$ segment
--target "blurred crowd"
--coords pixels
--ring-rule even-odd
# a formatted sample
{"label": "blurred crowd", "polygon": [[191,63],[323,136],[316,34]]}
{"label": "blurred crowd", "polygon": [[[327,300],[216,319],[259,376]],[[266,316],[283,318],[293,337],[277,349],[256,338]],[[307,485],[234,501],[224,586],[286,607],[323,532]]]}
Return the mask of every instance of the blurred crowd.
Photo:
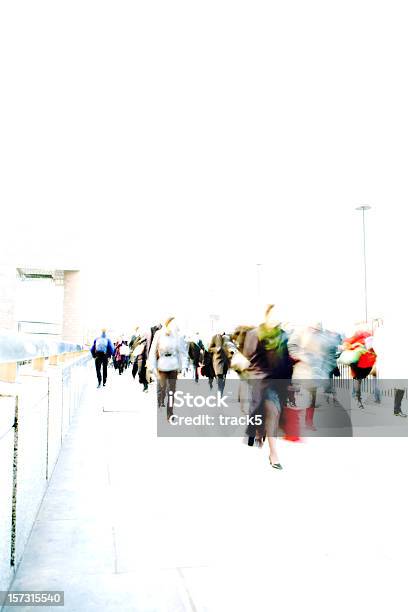
{"label": "blurred crowd", "polygon": [[[167,409],[167,419],[173,415],[168,392],[175,392],[178,378],[207,379],[209,388],[223,395],[227,377],[231,373],[242,382],[240,393],[244,410],[251,416],[258,415],[257,426],[247,425],[247,445],[261,447],[268,442],[270,464],[277,469],[281,469],[276,446],[278,429],[283,428],[285,439],[293,441],[300,441],[300,419],[304,420],[305,430],[316,431],[314,422],[318,390],[324,394],[328,403],[337,404],[335,378],[342,376],[352,381],[352,394],[358,408],[363,409],[362,382],[369,377],[373,381],[374,401],[381,403],[380,378],[406,379],[405,370],[401,365],[401,358],[390,344],[390,335],[383,326],[374,331],[366,324],[359,324],[349,338],[335,330],[324,329],[318,320],[302,326],[284,323],[277,307],[270,305],[266,308],[263,321],[257,326],[240,326],[229,332],[218,330],[207,340],[198,331],[190,335],[182,334],[173,316],[161,323],[143,330],[136,326],[129,338],[119,337],[112,343],[104,330],[94,342],[91,351],[95,359],[98,386],[106,384],[109,359],[120,377],[127,369],[147,393],[151,382],[157,381],[157,402],[160,409]],[[406,417],[401,407],[405,391],[403,382],[394,382],[394,415]]]}

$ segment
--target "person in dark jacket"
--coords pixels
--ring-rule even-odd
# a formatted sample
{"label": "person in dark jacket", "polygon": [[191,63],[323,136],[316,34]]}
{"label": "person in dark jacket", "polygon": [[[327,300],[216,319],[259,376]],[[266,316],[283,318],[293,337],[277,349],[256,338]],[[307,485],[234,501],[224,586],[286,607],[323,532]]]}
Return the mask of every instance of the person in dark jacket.
{"label": "person in dark jacket", "polygon": [[258,417],[261,425],[250,425],[247,430],[248,443],[251,447],[256,439],[258,446],[262,446],[265,436],[268,440],[270,465],[277,469],[282,469],[277,453],[275,439],[276,439],[280,415],[286,403],[288,394],[288,387],[291,381],[293,365],[288,350],[288,337],[274,313],[274,305],[269,305],[266,310],[264,323],[253,329],[246,332],[243,353],[250,363],[248,370],[251,393],[251,417]]}
{"label": "person in dark jacket", "polygon": [[203,367],[201,368],[201,372],[202,376],[207,377],[209,382],[210,389],[214,388],[213,387],[213,383],[215,376],[213,365],[212,356],[208,350],[204,349],[203,358]]}
{"label": "person in dark jacket", "polygon": [[[95,360],[95,364],[98,383],[98,388],[100,388],[102,380],[104,387],[106,386],[107,376],[107,367],[109,358],[113,356],[115,351],[111,341],[106,334],[106,329],[102,329],[101,335],[95,339],[90,350],[92,355]],[[101,369],[102,367],[103,379],[101,373]]]}
{"label": "person in dark jacket", "polygon": [[[116,364],[116,368],[121,376],[126,366],[126,356],[123,352],[123,347],[125,346],[125,342],[122,337],[115,343],[114,356],[114,360]],[[128,347],[125,348],[128,349]]]}
{"label": "person in dark jacket", "polygon": [[139,328],[137,325],[134,330],[134,333],[131,338],[129,343],[130,355],[130,360],[132,364],[132,376],[134,380],[138,370],[138,357],[136,349],[141,343],[141,337],[139,332]]}
{"label": "person in dark jacket", "polygon": [[199,336],[198,331],[190,341],[188,347],[188,354],[190,359],[193,364],[194,368],[194,378],[197,383],[199,379],[199,368],[202,361],[203,356],[204,347],[203,343]]}
{"label": "person in dark jacket", "polygon": [[226,338],[225,333],[219,333],[214,335],[208,348],[209,353],[212,355],[212,365],[217,380],[218,389],[222,395],[225,387],[225,381],[229,366],[228,349],[226,345]]}
{"label": "person in dark jacket", "polygon": [[140,344],[144,344],[144,348],[137,357],[139,376],[139,381],[143,386],[143,391],[146,392],[148,391],[148,387],[150,380],[148,380],[147,360],[152,342],[155,335],[157,331],[161,328],[161,323],[160,325],[156,325],[150,328],[147,333],[142,340]]}

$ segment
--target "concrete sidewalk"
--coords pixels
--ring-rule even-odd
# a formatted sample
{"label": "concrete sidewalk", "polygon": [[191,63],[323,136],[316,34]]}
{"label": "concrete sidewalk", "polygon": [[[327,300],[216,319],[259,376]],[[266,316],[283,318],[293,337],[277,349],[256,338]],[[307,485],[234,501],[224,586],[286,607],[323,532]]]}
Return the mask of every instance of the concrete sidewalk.
{"label": "concrete sidewalk", "polygon": [[66,612],[250,610],[311,610],[378,609],[385,605],[395,611],[405,610],[401,551],[405,552],[407,540],[404,526],[395,521],[395,509],[404,509],[403,494],[390,478],[387,463],[378,459],[386,454],[395,479],[405,479],[405,440],[393,440],[391,446],[383,439],[311,439],[302,444],[280,443],[280,457],[285,469],[279,473],[269,467],[266,449],[249,449],[237,439],[157,438],[154,389],[145,394],[127,371],[120,377],[111,371],[107,389],[96,390],[92,379],[85,407],[71,427],[45,497],[12,590],[64,590]]}

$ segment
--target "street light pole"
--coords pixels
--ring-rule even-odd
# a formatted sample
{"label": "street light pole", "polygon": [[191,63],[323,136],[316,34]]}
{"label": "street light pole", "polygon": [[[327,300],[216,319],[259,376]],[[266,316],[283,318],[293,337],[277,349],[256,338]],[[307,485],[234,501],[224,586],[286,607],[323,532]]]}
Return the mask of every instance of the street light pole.
{"label": "street light pole", "polygon": [[371,209],[371,206],[363,205],[356,208],[357,211],[362,211],[363,233],[363,253],[364,275],[364,283],[365,305],[365,322],[368,323],[368,311],[367,288],[367,274],[366,251],[366,245],[365,222],[365,211]]}
{"label": "street light pole", "polygon": [[257,269],[257,284],[258,298],[260,301],[261,295],[261,265],[263,264],[258,263],[257,265],[256,263]]}

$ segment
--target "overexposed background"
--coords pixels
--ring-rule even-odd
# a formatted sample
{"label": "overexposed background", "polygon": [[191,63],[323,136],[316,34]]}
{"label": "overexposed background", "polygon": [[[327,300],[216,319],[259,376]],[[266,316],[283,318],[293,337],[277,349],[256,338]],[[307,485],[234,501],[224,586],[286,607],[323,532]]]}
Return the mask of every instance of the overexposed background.
{"label": "overexposed background", "polygon": [[[2,84],[0,157],[2,216],[2,259],[33,265],[80,267],[86,278],[85,308],[87,320],[114,326],[161,319],[174,312],[185,326],[196,327],[210,311],[231,322],[254,322],[264,302],[277,302],[287,309],[288,318],[321,319],[326,325],[341,327],[364,318],[361,214],[353,209],[362,203],[374,206],[367,216],[369,316],[381,316],[404,299],[408,137],[406,64],[407,50],[405,2],[345,1],[341,3],[287,1],[215,2],[89,2],[4,3],[0,9],[0,80]],[[259,294],[256,264],[262,263]]]}

